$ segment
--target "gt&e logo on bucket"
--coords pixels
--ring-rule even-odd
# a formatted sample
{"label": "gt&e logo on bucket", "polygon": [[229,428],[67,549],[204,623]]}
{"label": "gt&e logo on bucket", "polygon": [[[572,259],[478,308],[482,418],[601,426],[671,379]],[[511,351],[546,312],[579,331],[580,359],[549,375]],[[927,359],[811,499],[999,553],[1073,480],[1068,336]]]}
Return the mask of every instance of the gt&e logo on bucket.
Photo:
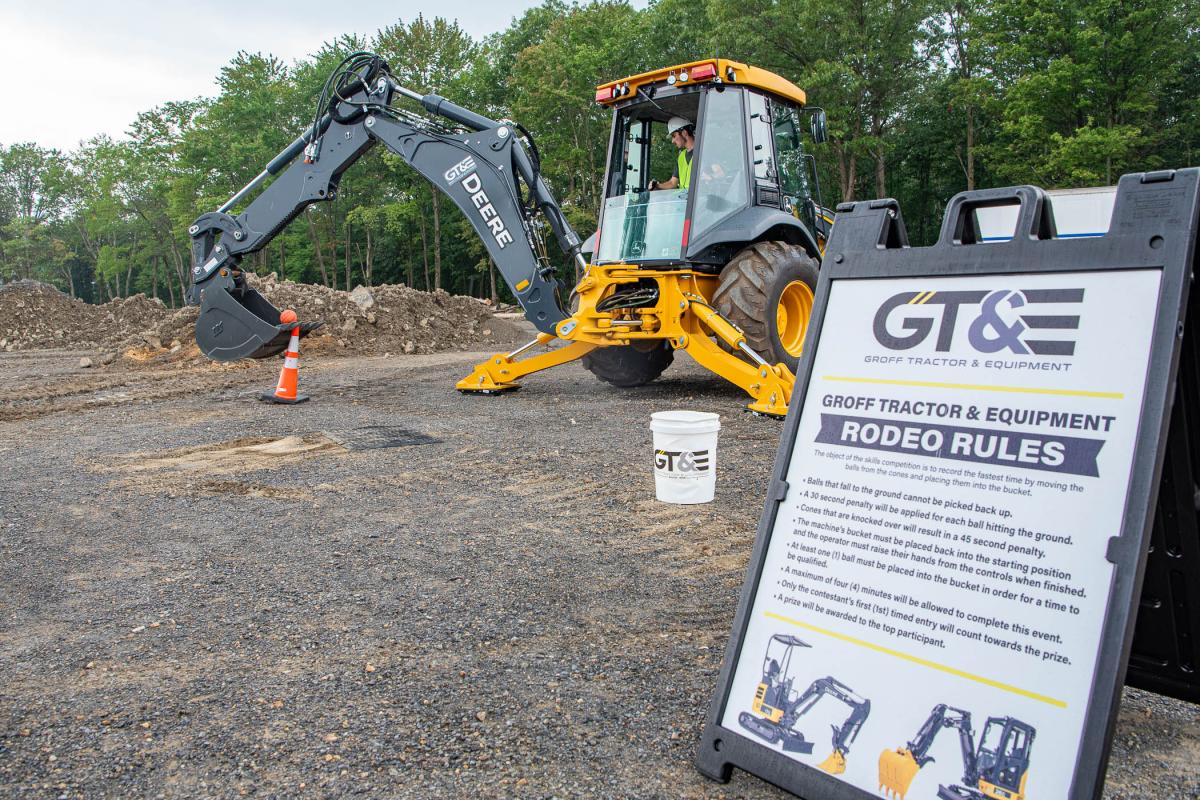
{"label": "gt&e logo on bucket", "polygon": [[669,472],[692,473],[706,472],[710,470],[710,450],[686,451],[669,451],[660,449],[655,451],[655,468]]}

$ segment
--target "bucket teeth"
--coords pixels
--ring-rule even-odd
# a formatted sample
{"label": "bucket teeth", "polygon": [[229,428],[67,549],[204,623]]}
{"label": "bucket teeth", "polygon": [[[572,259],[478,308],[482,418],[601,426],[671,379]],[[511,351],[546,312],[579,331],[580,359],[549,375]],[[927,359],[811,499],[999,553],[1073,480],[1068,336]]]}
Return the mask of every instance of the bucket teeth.
{"label": "bucket teeth", "polygon": [[835,749],[831,753],[825,760],[818,764],[818,768],[830,774],[836,775],[843,774],[846,768],[846,763],[845,758],[842,752]]}
{"label": "bucket teeth", "polygon": [[904,799],[920,767],[916,760],[908,750],[886,750],[881,753],[879,760],[879,782],[880,790],[885,796],[900,800]]}

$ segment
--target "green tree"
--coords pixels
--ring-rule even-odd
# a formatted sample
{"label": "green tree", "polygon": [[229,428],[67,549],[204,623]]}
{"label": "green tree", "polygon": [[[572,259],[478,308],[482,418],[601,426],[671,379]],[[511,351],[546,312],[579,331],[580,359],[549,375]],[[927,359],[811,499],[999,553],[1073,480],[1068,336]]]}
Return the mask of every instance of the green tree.
{"label": "green tree", "polygon": [[1185,5],[1179,0],[1091,0],[1081,3],[1062,0],[995,0],[987,21],[988,37],[995,50],[996,75],[1005,95],[997,146],[990,151],[992,167],[1000,179],[1051,186],[1075,186],[1109,184],[1125,171],[1155,168],[1162,163],[1159,153],[1166,134],[1160,106],[1178,80],[1189,40]]}
{"label": "green tree", "polygon": [[723,51],[741,54],[742,58],[797,82],[829,115],[829,147],[834,159],[841,199],[853,200],[860,192],[860,160],[869,164],[873,195],[887,195],[887,160],[890,137],[902,114],[904,104],[912,89],[928,78],[930,53],[925,41],[932,5],[926,0],[901,0],[881,5],[858,0],[737,0],[711,0],[710,9],[715,27],[720,31]]}
{"label": "green tree", "polygon": [[552,22],[541,41],[520,51],[512,68],[512,112],[534,135],[542,154],[542,172],[570,218],[593,226],[598,216],[611,113],[594,102],[596,84],[641,71],[652,54],[641,53],[637,12],[624,2],[595,2],[575,7]]}
{"label": "green tree", "polygon": [[734,53],[722,51],[719,29],[710,17],[708,0],[654,0],[640,16],[641,34],[638,47],[646,57],[655,59],[655,63],[644,63],[644,69],[649,70],[693,61],[712,56],[737,57]]}
{"label": "green tree", "polygon": [[[436,16],[431,22],[419,14],[416,19],[406,24],[401,22],[379,31],[374,40],[374,49],[389,61],[399,82],[408,88],[424,94],[444,89],[457,81],[465,72],[476,52],[476,45],[469,35],[455,23]],[[442,243],[441,200],[439,193],[430,184],[423,188],[432,212],[433,270],[433,289],[442,289]]]}
{"label": "green tree", "polygon": [[52,246],[51,226],[67,211],[66,192],[67,160],[59,151],[40,147],[33,143],[22,143],[0,150],[0,195],[5,196],[4,226],[0,233],[0,250],[2,254],[4,271],[19,278],[48,278],[46,250]]}
{"label": "green tree", "polygon": [[540,43],[556,20],[568,14],[568,7],[560,0],[545,0],[542,5],[528,9],[505,30],[487,37],[479,44],[475,56],[459,76],[454,85],[461,103],[493,119],[498,119],[512,114],[513,96],[518,89],[513,85],[513,74],[518,58],[523,51]]}
{"label": "green tree", "polygon": [[182,214],[178,213],[178,197],[173,188],[187,172],[178,155],[183,138],[193,124],[199,105],[195,102],[173,102],[139,115],[131,127],[129,144],[119,151],[121,196],[126,206],[141,221],[154,244],[150,254],[150,294],[158,296],[160,271],[172,308],[176,305],[176,287],[182,302],[190,280],[188,242],[184,233],[191,220],[190,207]]}

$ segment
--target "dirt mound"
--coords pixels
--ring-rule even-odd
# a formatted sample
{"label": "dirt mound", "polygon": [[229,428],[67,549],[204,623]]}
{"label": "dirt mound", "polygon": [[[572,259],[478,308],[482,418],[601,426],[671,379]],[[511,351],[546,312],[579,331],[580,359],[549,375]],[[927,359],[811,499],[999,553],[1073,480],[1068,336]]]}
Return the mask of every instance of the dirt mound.
{"label": "dirt mound", "polygon": [[326,324],[311,337],[315,346],[335,346],[357,354],[408,353],[429,353],[495,342],[506,345],[526,337],[513,323],[494,318],[488,305],[478,299],[451,295],[443,291],[424,292],[401,285],[385,285],[368,288],[360,286],[349,292],[279,280],[273,273],[263,278],[252,278],[251,282],[277,309],[294,309],[301,321],[321,320]]}
{"label": "dirt mound", "polygon": [[[423,292],[400,285],[386,285],[347,292],[279,279],[274,273],[262,278],[249,276],[250,283],[280,309],[294,308],[301,321],[323,320],[326,325],[306,340],[305,350],[310,353],[341,352],[369,355],[374,354],[430,353],[451,349],[503,347],[526,338],[528,334],[511,322],[493,317],[490,308],[480,300],[440,292]],[[103,350],[135,362],[158,361],[169,355],[172,360],[189,361],[202,358],[194,344],[194,329],[198,308],[168,309],[160,300],[140,294],[94,306],[70,297],[48,284],[23,281],[0,286],[0,351],[58,348]]]}
{"label": "dirt mound", "polygon": [[160,299],[147,297],[140,293],[130,297],[114,300],[100,307],[104,311],[109,324],[105,330],[105,341],[114,341],[125,338],[129,332],[143,330],[160,324],[164,318],[172,313]]}
{"label": "dirt mound", "polygon": [[0,350],[9,351],[58,347],[84,348],[98,346],[102,341],[110,320],[104,307],[91,305],[69,297],[52,286],[32,281],[19,281],[0,286]]}

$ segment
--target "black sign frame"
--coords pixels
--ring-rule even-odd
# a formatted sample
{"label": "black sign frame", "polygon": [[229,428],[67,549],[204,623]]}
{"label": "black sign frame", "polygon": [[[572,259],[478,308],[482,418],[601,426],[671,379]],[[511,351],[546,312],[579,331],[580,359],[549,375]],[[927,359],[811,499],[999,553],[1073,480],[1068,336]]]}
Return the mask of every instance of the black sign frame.
{"label": "black sign frame", "polygon": [[[1109,540],[1106,557],[1115,567],[1079,753],[1068,800],[1100,799],[1131,645],[1168,434],[1191,279],[1196,257],[1197,213],[1200,208],[1200,168],[1123,175],[1118,187],[1111,225],[1106,236],[1087,239],[1057,239],[1051,205],[1042,189],[1030,186],[960,193],[949,202],[938,242],[930,247],[910,248],[898,204],[893,199],[842,204],[825,255],[806,344],[737,613],[696,758],[698,770],[717,781],[729,781],[735,766],[801,797],[825,800],[861,800],[878,797],[784,755],[739,731],[721,726],[761,578],[778,509],[790,489],[785,480],[796,442],[800,413],[811,383],[813,364],[825,327],[831,285],[840,279],[913,278],[1156,269],[1162,272],[1138,432],[1120,535]],[[1010,241],[982,243],[973,212],[982,207],[1020,204],[1014,236]]]}

